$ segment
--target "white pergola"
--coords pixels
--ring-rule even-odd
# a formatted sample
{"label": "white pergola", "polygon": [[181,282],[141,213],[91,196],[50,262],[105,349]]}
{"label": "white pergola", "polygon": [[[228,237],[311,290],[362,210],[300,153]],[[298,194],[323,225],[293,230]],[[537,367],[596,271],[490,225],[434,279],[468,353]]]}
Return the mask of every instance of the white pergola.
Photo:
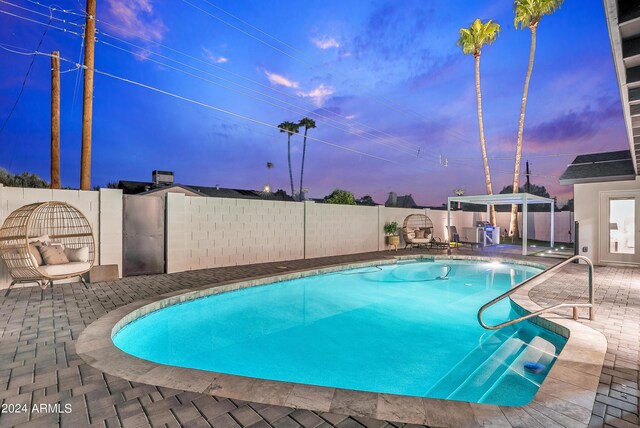
{"label": "white pergola", "polygon": [[455,202],[485,205],[487,212],[487,219],[489,219],[490,209],[491,205],[510,205],[514,204],[523,206],[522,211],[522,254],[527,256],[528,224],[528,205],[533,204],[550,204],[551,208],[550,213],[550,246],[554,247],[554,215],[555,203],[554,199],[542,197],[526,193],[514,193],[510,194],[478,195],[449,197],[447,207],[447,231],[450,231],[451,221],[451,203]]}

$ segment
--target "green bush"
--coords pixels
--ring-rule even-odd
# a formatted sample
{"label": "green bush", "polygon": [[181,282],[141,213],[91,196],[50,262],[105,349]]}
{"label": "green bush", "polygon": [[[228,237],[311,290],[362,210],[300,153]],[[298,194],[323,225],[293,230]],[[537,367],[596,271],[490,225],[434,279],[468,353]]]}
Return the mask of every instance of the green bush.
{"label": "green bush", "polygon": [[350,192],[340,189],[336,189],[329,195],[324,198],[324,203],[337,204],[352,205],[356,205],[355,199],[354,195]]}

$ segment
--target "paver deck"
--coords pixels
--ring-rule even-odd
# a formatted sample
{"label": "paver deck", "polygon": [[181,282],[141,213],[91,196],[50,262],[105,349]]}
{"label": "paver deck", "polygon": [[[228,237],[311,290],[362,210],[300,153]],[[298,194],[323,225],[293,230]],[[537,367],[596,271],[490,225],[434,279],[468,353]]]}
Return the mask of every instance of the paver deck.
{"label": "paver deck", "polygon": [[[58,285],[43,292],[34,287],[17,289],[8,297],[0,299],[0,399],[5,408],[31,409],[33,405],[60,404],[59,413],[50,410],[0,413],[0,426],[95,426],[110,427],[114,426],[295,427],[391,427],[403,424],[241,401],[132,382],[106,374],[86,364],[75,352],[75,344],[79,335],[89,324],[114,309],[136,301],[187,288],[340,263],[371,260],[396,254],[381,252],[334,257],[212,269],[174,274],[132,277],[113,282],[93,284],[86,290],[77,284]],[[640,332],[640,269],[600,267],[596,269],[596,321],[580,320],[604,333],[608,340],[608,352],[591,421],[591,426],[638,426],[638,381]],[[531,297],[539,303],[587,296],[583,273],[578,267],[570,267],[532,292]],[[514,414],[508,419],[511,426],[549,426],[553,421],[541,414]],[[65,414],[65,405],[73,410]]]}

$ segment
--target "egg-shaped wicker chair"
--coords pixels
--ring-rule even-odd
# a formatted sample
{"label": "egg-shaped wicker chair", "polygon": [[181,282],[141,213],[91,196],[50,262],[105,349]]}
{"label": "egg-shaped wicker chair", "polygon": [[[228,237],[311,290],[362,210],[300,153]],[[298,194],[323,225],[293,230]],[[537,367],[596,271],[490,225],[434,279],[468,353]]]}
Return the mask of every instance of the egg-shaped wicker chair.
{"label": "egg-shaped wicker chair", "polygon": [[[0,256],[4,261],[13,279],[4,296],[8,295],[12,287],[17,283],[37,282],[43,290],[55,280],[79,277],[82,283],[87,286],[82,275],[90,270],[95,260],[95,243],[92,228],[86,217],[76,208],[65,202],[51,201],[26,205],[12,212],[4,221],[0,229]],[[45,246],[61,245],[65,254],[63,258],[69,262],[57,260],[55,264],[47,264],[43,261],[38,249],[40,245]]]}
{"label": "egg-shaped wicker chair", "polygon": [[430,218],[423,214],[411,214],[405,218],[402,229],[402,233],[405,244],[405,248],[412,247],[431,246],[432,241],[434,240],[433,235],[433,224]]}

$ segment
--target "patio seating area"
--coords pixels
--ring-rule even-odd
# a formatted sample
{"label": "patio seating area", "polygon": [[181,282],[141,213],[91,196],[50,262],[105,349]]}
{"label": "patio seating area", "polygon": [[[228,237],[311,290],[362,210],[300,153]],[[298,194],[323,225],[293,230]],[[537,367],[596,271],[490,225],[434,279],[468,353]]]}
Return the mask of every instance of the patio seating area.
{"label": "patio seating area", "polygon": [[[1,304],[0,317],[5,326],[0,341],[1,382],[0,399],[6,404],[71,404],[72,413],[0,413],[0,426],[51,426],[58,423],[62,426],[158,426],[285,427],[386,427],[403,425],[372,419],[342,416],[337,408],[325,413],[303,410],[305,397],[299,397],[299,409],[283,406],[271,406],[142,384],[107,375],[87,365],[75,352],[75,343],[80,333],[91,323],[111,310],[135,301],[196,286],[349,262],[371,260],[389,257],[388,251],[341,256],[210,269],[172,274],[131,277],[117,281],[91,284],[88,290],[73,284],[64,284],[42,291],[37,287],[16,288]],[[638,422],[638,375],[640,332],[640,269],[600,267],[596,269],[596,321],[590,322],[582,315],[580,322],[602,331],[608,339],[608,352],[590,421],[574,419],[576,412],[588,397],[544,397],[536,412],[527,413],[503,408],[500,417],[505,426],[583,426],[590,425],[635,426]],[[577,266],[572,266],[535,290],[531,295],[536,302],[545,303],[585,297],[584,274]],[[403,250],[403,254],[434,253],[430,250]],[[536,257],[537,262],[553,264],[558,261]],[[500,249],[490,248],[494,254]]]}

